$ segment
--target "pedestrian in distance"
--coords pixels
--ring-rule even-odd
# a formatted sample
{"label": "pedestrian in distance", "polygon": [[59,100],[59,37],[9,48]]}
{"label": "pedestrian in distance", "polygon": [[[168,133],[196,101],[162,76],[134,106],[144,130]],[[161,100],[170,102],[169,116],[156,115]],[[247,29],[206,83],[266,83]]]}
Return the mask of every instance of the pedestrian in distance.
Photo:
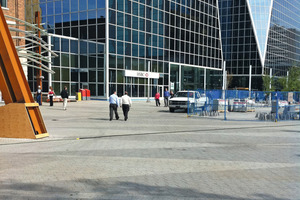
{"label": "pedestrian in distance", "polygon": [[170,94],[170,98],[173,98],[174,97],[174,93],[171,89]]}
{"label": "pedestrian in distance", "polygon": [[67,88],[65,85],[64,88],[61,92],[61,97],[63,100],[63,109],[66,110],[67,104],[67,103],[69,96],[67,89]]}
{"label": "pedestrian in distance", "polygon": [[113,118],[113,113],[114,111],[115,115],[117,121],[119,119],[119,115],[118,114],[117,109],[119,106],[119,102],[118,97],[116,93],[116,91],[115,90],[111,96],[110,94],[109,101],[110,119],[110,122]]}
{"label": "pedestrian in distance", "polygon": [[158,91],[155,95],[156,106],[160,106],[160,94]]}
{"label": "pedestrian in distance", "polygon": [[41,106],[42,105],[41,100],[42,102],[42,93],[41,86],[38,86],[38,88],[36,94],[36,99],[37,103]]}
{"label": "pedestrian in distance", "polygon": [[50,102],[50,106],[53,106],[53,98],[55,94],[53,90],[52,85],[51,87],[50,85],[48,94]]}
{"label": "pedestrian in distance", "polygon": [[128,113],[132,104],[131,98],[128,95],[127,91],[125,91],[125,92],[121,99],[121,106],[123,111],[124,119],[126,122],[128,118]]}
{"label": "pedestrian in distance", "polygon": [[167,107],[168,107],[168,103],[170,95],[170,91],[169,93],[168,88],[165,88],[164,97],[164,106]]}

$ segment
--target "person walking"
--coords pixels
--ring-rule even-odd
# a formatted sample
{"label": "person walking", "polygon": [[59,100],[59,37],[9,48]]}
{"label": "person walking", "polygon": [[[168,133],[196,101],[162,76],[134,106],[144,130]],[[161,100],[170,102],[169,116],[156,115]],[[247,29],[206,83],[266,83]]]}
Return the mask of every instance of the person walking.
{"label": "person walking", "polygon": [[160,94],[158,91],[155,95],[156,106],[160,106]]}
{"label": "person walking", "polygon": [[116,93],[116,92],[115,90],[111,96],[110,94],[109,100],[110,118],[110,122],[113,118],[113,113],[114,111],[115,115],[117,121],[119,119],[119,115],[118,114],[117,109],[119,106],[119,102],[118,97]]}
{"label": "person walking", "polygon": [[38,86],[38,88],[36,94],[36,99],[37,103],[41,106],[42,105],[41,100],[42,102],[42,93],[41,86]]}
{"label": "person walking", "polygon": [[168,88],[165,88],[164,97],[164,106],[167,107],[168,107],[168,103],[170,95],[170,91],[169,93]]}
{"label": "person walking", "polygon": [[61,97],[63,100],[63,109],[66,110],[68,98],[69,96],[67,89],[66,85],[65,87],[64,85],[64,90],[61,91]]}
{"label": "person walking", "polygon": [[123,111],[124,119],[126,122],[128,118],[128,113],[132,104],[131,98],[128,95],[127,91],[125,91],[125,92],[121,99],[121,106]]}
{"label": "person walking", "polygon": [[170,94],[170,98],[173,98],[174,97],[174,93],[171,89]]}
{"label": "person walking", "polygon": [[51,85],[49,88],[49,93],[48,94],[50,101],[50,106],[53,106],[53,97],[55,94]]}

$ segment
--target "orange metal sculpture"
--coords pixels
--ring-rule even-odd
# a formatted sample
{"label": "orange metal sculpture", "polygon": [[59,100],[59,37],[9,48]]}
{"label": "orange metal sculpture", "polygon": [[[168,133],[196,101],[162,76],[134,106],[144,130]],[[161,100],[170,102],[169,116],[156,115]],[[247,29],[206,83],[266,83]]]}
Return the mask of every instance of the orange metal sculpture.
{"label": "orange metal sculpture", "polygon": [[19,138],[32,138],[32,139],[45,137],[49,136],[46,129],[43,119],[40,112],[38,104],[34,102],[28,83],[26,79],[18,56],[11,36],[3,13],[0,6],[0,89],[2,92],[5,103],[5,106],[0,107],[0,137]]}

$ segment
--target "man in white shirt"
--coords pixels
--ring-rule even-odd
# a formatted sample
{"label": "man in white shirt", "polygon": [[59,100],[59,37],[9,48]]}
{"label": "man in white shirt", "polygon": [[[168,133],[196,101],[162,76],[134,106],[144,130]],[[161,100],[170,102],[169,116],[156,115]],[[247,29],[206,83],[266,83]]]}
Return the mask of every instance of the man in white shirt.
{"label": "man in white shirt", "polygon": [[123,112],[124,116],[124,120],[127,121],[128,117],[128,113],[130,108],[132,104],[131,98],[129,97],[127,92],[125,90],[125,94],[122,96],[121,101],[121,105]]}
{"label": "man in white shirt", "polygon": [[113,113],[114,111],[115,115],[117,121],[119,119],[119,115],[118,114],[117,109],[119,106],[119,102],[118,97],[116,93],[116,92],[115,90],[111,96],[110,94],[109,100],[110,118],[110,122],[113,118]]}

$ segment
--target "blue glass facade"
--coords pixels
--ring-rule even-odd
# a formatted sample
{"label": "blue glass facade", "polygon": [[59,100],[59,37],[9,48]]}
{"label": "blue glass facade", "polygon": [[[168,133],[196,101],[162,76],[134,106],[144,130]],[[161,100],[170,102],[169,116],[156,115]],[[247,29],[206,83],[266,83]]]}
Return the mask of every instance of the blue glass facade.
{"label": "blue glass facade", "polygon": [[286,75],[287,70],[292,66],[299,66],[300,58],[300,29],[299,22],[300,2],[297,0],[288,1],[290,0],[219,0],[221,28],[224,58],[228,72],[234,76],[231,87],[248,87],[249,73],[249,66],[252,65],[252,73],[254,77],[252,88],[261,89],[262,85],[261,75],[265,74],[269,75],[271,67],[273,70],[273,75],[277,76]]}
{"label": "blue glass facade", "polygon": [[[44,40],[51,46],[51,50],[59,56],[52,58],[52,64],[48,67],[53,70],[56,74],[48,74],[43,72],[44,79],[43,84],[44,92],[51,86],[57,94],[66,86],[67,86],[71,95],[75,96],[79,88],[89,87],[92,96],[104,95],[105,84],[104,81],[104,72],[105,62],[104,58],[105,52],[105,44],[86,40],[80,40],[76,38],[50,34],[49,37],[45,37]],[[36,90],[36,79],[34,78],[36,74],[36,70],[32,68],[28,68],[28,82],[33,92]]]}
{"label": "blue glass facade", "polygon": [[[148,72],[148,64],[150,64],[150,72],[159,73],[159,79],[150,79],[150,95],[154,94],[158,87],[170,87],[170,65],[172,64],[180,66],[180,89],[196,89],[205,87],[204,74],[214,74],[208,70],[222,70],[222,53],[220,35],[218,4],[217,0],[134,0],[41,0],[36,4],[31,0],[32,11],[37,5],[40,9],[45,29],[55,34],[106,44],[106,64],[103,75],[105,84],[104,94],[96,92],[96,96],[108,96],[114,89],[121,95],[126,89],[132,97],[145,97],[148,92],[148,79],[136,77],[124,77],[125,70]],[[79,68],[91,68],[91,58],[87,58],[87,65],[81,64],[85,58],[80,58]],[[197,76],[192,79],[188,78],[193,70],[197,72]],[[94,51],[89,46],[87,52]]]}
{"label": "blue glass facade", "polygon": [[[222,57],[219,33],[219,26],[217,1],[193,1],[187,0],[177,1],[159,0],[155,1],[149,0],[145,1],[139,0],[109,0],[109,27],[108,48],[109,56],[108,60],[109,64],[109,93],[116,89],[120,93],[124,90],[131,91],[132,97],[141,97],[147,93],[147,79],[126,77],[124,81],[122,70],[129,70],[148,71],[148,62],[150,62],[151,72],[156,72],[160,74],[160,79],[151,81],[151,94],[154,95],[157,86],[169,87],[169,77],[171,82],[169,67],[170,63],[179,65],[181,64],[219,69],[222,67]],[[182,73],[180,89],[195,89],[199,87],[204,88],[203,75],[198,74],[189,84],[183,81],[189,79],[183,77],[188,77],[191,72],[186,72],[186,76]],[[182,66],[181,72],[190,70],[184,70]]]}
{"label": "blue glass facade", "polygon": [[[219,2],[220,10],[219,8],[220,16],[221,28],[222,46],[224,55],[224,59],[226,62],[226,69],[229,74],[233,75],[233,79],[230,88],[239,87],[248,87],[249,78],[249,66],[252,65],[252,69],[253,79],[256,79],[255,75],[262,75],[262,59],[261,61],[253,26],[251,20],[250,15],[250,11],[246,0],[223,0]],[[261,83],[258,79],[253,82],[253,88],[257,88]],[[257,84],[257,87],[254,85]]]}
{"label": "blue glass facade", "polygon": [[292,66],[300,66],[300,19],[299,15],[300,11],[300,4],[299,0],[274,0],[273,5],[268,37],[267,50],[265,64],[266,69],[273,68],[273,75],[281,76],[285,76],[288,70]]}

